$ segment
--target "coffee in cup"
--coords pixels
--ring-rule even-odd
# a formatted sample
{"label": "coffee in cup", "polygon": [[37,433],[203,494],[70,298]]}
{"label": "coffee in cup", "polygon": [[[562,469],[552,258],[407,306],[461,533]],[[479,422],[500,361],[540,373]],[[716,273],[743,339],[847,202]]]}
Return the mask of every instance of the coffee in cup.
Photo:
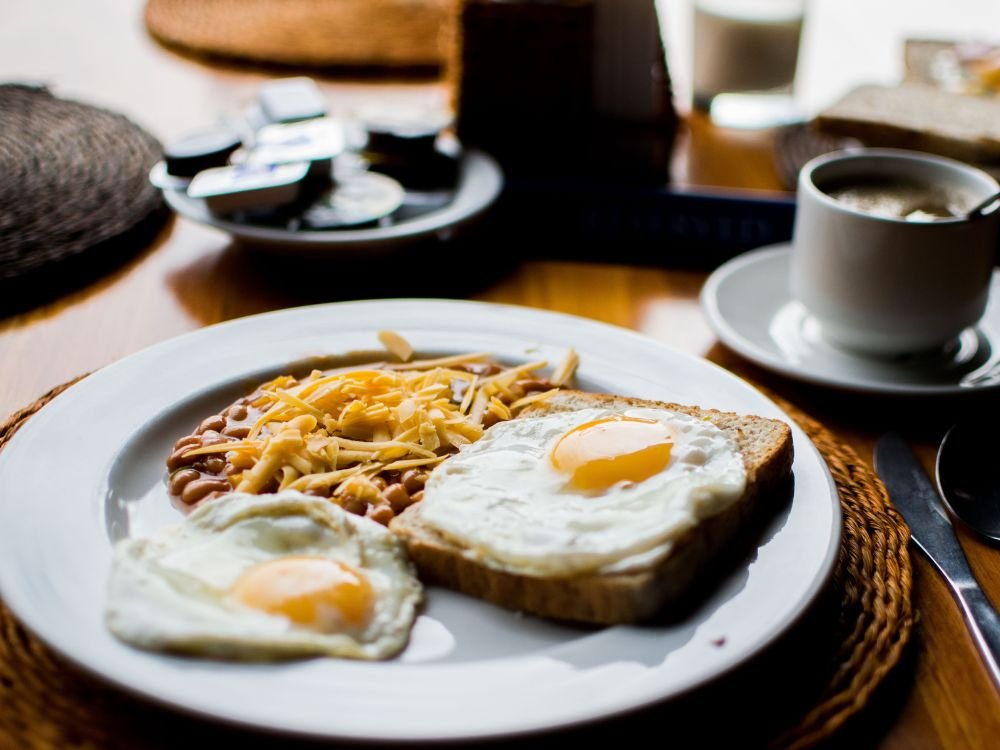
{"label": "coffee in cup", "polygon": [[944,346],[966,328],[976,323],[985,310],[996,253],[1000,211],[970,218],[966,212],[1000,188],[996,181],[983,171],[951,159],[897,149],[861,149],[828,154],[812,160],[800,171],[790,276],[791,293],[819,323],[824,339],[837,346],[868,355],[891,356],[928,351]]}
{"label": "coffee in cup", "polygon": [[936,185],[930,182],[915,179],[877,175],[859,177],[848,177],[833,181],[823,186],[822,190],[844,206],[872,215],[909,221],[930,221],[961,217],[967,214],[977,203],[972,191],[953,185]]}

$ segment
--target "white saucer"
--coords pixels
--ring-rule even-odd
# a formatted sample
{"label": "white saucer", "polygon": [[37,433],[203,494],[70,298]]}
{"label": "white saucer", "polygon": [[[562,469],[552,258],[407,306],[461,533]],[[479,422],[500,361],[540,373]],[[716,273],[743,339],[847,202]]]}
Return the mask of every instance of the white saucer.
{"label": "white saucer", "polygon": [[936,395],[978,393],[1000,387],[1000,276],[994,271],[989,308],[978,325],[961,333],[953,342],[934,353],[884,359],[866,357],[839,349],[824,341],[820,325],[801,304],[791,299],[787,283],[791,246],[785,243],[743,254],[718,268],[708,279],[701,293],[701,305],[713,330],[725,345],[760,366],[795,379],[836,388],[870,393]]}

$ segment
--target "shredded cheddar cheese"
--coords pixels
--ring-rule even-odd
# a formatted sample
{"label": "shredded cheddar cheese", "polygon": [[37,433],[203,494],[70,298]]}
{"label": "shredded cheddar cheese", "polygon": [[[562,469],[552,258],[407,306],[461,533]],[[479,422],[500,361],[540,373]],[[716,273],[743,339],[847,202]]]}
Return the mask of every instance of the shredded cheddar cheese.
{"label": "shredded cheddar cheese", "polygon": [[258,415],[245,438],[190,449],[184,457],[225,454],[231,466],[244,469],[228,474],[234,490],[253,493],[274,489],[291,489],[328,495],[336,501],[346,498],[374,503],[381,489],[373,479],[383,472],[399,472],[415,468],[430,469],[463,446],[478,440],[491,424],[516,417],[522,408],[548,397],[571,378],[578,359],[572,349],[555,371],[552,389],[538,391],[539,385],[524,387],[518,381],[536,380],[547,362],[537,361],[492,372],[488,352],[412,361],[413,348],[398,334],[383,331],[379,336],[386,348],[401,361],[380,366],[324,372],[316,369],[301,381],[284,374],[261,386],[250,404]]}

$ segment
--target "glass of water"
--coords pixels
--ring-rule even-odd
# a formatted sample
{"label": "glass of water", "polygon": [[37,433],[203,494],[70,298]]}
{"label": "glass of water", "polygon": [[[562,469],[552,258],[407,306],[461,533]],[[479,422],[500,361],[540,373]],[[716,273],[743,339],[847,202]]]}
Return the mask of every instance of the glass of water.
{"label": "glass of water", "polygon": [[694,0],[693,107],[708,112],[713,122],[725,127],[762,128],[785,124],[800,119],[792,96],[805,9],[805,0]]}

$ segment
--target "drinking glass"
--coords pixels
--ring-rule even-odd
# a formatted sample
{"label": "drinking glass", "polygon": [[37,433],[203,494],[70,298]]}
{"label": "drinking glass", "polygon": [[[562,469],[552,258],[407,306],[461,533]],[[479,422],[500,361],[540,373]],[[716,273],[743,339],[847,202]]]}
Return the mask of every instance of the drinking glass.
{"label": "drinking glass", "polygon": [[714,123],[726,127],[762,128],[783,124],[800,119],[792,96],[805,9],[805,0],[694,0],[693,107],[708,112]]}

